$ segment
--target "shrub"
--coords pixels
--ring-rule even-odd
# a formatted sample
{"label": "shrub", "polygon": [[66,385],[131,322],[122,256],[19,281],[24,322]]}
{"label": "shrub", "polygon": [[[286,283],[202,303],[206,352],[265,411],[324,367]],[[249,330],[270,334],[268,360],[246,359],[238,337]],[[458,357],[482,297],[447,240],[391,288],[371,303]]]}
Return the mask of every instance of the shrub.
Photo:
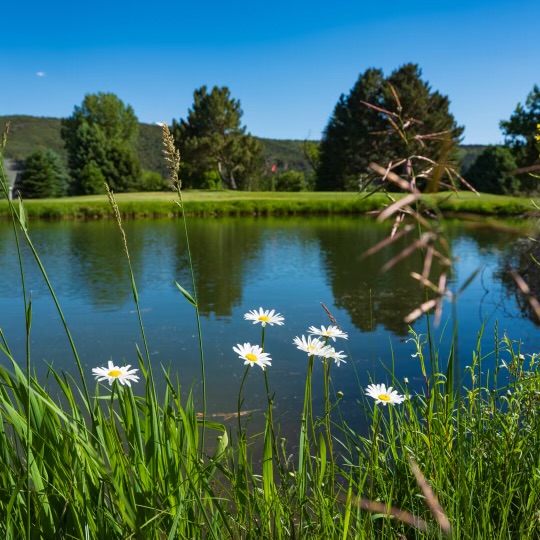
{"label": "shrub", "polygon": [[486,193],[503,194],[514,194],[520,191],[521,185],[520,179],[511,172],[517,170],[517,165],[511,151],[508,148],[500,146],[489,146],[482,152],[468,170],[466,174],[467,179],[478,191]]}

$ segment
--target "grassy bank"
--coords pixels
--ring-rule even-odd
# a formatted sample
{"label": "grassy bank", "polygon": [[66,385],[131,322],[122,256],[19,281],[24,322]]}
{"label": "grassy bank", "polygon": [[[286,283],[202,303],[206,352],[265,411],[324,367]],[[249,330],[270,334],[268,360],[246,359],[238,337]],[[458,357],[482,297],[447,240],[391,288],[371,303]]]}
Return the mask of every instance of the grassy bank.
{"label": "grassy bank", "polygon": [[[389,197],[381,193],[367,197],[363,194],[336,192],[316,192],[294,193],[214,191],[186,191],[183,196],[188,214],[194,216],[217,215],[283,215],[306,214],[361,214],[380,209],[390,202]],[[510,216],[533,215],[535,210],[530,198],[490,195],[478,196],[469,192],[461,192],[457,194],[449,193],[427,196],[423,196],[427,203],[435,205],[444,213],[468,213],[481,215]],[[24,203],[29,218],[46,219],[93,219],[114,217],[106,195],[97,195],[57,199],[29,200]],[[181,214],[180,208],[174,201],[174,193],[128,193],[115,196],[123,218],[175,217]],[[9,217],[8,203],[0,200],[0,219]],[[392,194],[397,200],[402,194]]]}

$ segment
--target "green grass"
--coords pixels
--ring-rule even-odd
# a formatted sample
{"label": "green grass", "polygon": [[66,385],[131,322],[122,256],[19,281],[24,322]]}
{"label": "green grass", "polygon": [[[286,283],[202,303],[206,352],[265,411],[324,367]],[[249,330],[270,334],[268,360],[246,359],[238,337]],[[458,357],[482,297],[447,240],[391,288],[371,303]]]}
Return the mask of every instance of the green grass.
{"label": "green grass", "polygon": [[[186,214],[195,216],[214,215],[282,215],[305,214],[362,214],[380,209],[391,202],[385,194],[377,194],[367,197],[363,194],[340,192],[311,192],[293,193],[217,191],[186,191],[183,195],[186,205]],[[532,216],[537,213],[530,199],[506,196],[488,195],[478,196],[469,192],[461,192],[457,194],[444,193],[433,196],[424,196],[427,205],[436,205],[444,213],[464,213],[499,216]],[[31,200],[24,203],[29,218],[48,219],[82,219],[111,218],[113,214],[106,195],[98,195],[57,199]],[[116,196],[122,218],[157,217],[180,216],[180,208],[174,203],[174,193],[129,193]],[[9,214],[8,205],[5,200],[0,202],[0,217],[7,218]],[[397,199],[403,195],[391,194]]]}

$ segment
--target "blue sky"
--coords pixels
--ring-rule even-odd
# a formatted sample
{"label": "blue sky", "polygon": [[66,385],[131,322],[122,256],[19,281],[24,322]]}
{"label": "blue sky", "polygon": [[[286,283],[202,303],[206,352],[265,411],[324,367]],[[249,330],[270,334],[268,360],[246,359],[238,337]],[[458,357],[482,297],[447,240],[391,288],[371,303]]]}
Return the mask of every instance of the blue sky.
{"label": "blue sky", "polygon": [[251,133],[260,137],[306,139],[318,139],[341,93],[349,93],[359,74],[369,67],[381,67],[387,74],[406,62],[419,63],[425,80],[451,100],[451,112],[465,129],[465,144],[483,144],[503,142],[498,121],[508,118],[519,101],[523,102],[535,83],[540,85],[540,0],[389,0],[385,2],[297,0],[267,2],[207,2],[96,0],[92,2],[19,0],[2,7],[0,113],[68,117],[88,92],[114,92],[125,102],[132,105],[141,122],[169,121],[187,116],[194,89],[204,85],[227,85],[243,106],[243,121]]}

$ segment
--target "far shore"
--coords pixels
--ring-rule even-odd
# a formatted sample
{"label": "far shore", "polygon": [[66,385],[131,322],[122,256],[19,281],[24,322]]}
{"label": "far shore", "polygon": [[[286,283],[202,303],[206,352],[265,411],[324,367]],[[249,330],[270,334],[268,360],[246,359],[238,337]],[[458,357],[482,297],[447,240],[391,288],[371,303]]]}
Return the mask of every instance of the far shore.
{"label": "far shore", "polygon": [[[388,195],[381,193],[372,194],[347,192],[261,192],[186,190],[182,194],[186,215],[199,216],[227,216],[305,215],[364,214],[380,210],[392,202]],[[469,214],[505,217],[536,217],[540,214],[531,198],[482,194],[478,195],[471,192],[446,192],[433,195],[423,195],[426,203],[445,214]],[[24,207],[29,218],[49,220],[71,219],[76,220],[113,218],[113,213],[106,195],[24,200]],[[142,192],[138,193],[122,193],[115,196],[123,219],[178,217],[182,211],[175,192]],[[0,204],[0,218],[9,218],[9,205],[4,199]],[[389,195],[395,200],[404,197],[398,193]]]}

